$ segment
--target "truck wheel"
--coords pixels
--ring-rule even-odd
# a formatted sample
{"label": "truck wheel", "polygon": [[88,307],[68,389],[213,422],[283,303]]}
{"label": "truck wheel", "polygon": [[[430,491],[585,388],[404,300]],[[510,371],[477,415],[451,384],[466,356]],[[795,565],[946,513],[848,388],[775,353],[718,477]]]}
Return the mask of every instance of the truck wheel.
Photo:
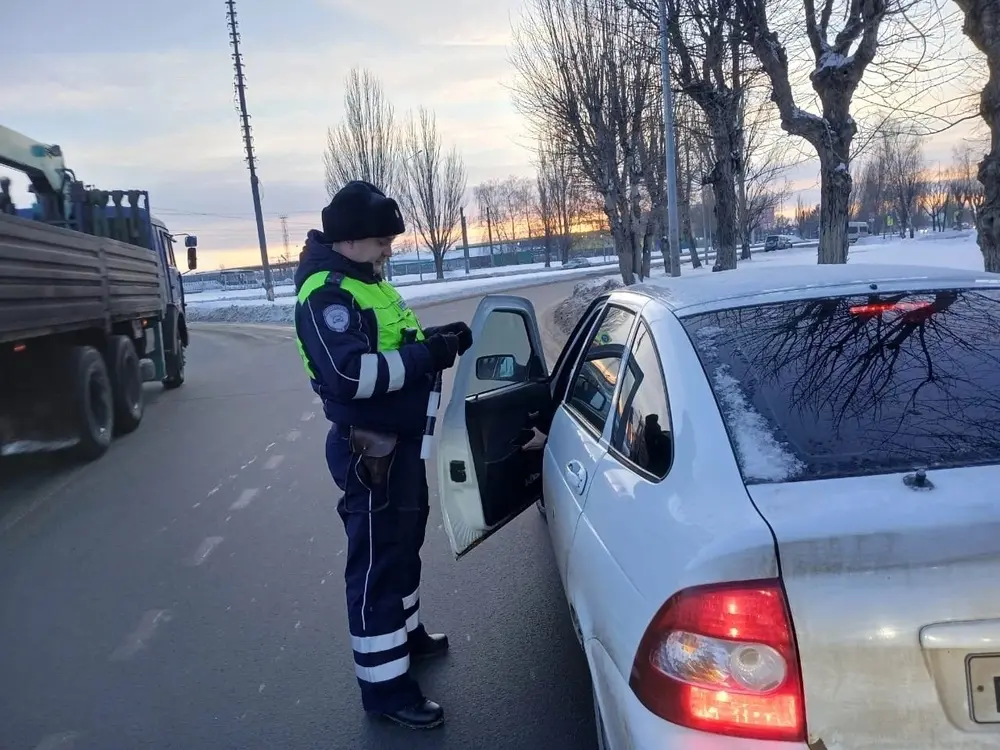
{"label": "truck wheel", "polygon": [[170,390],[178,388],[185,382],[185,352],[180,333],[180,316],[175,314],[169,329],[170,348],[165,353],[166,375],[163,381],[164,388]]}
{"label": "truck wheel", "polygon": [[119,335],[110,338],[108,347],[107,360],[113,391],[114,425],[117,434],[129,434],[139,427],[144,413],[144,396],[138,356],[134,345],[128,337]]}
{"label": "truck wheel", "polygon": [[101,457],[110,446],[114,424],[114,409],[112,385],[105,362],[98,350],[90,346],[75,346],[69,349],[67,367],[70,417],[73,430],[79,441],[72,451],[78,458],[89,461]]}

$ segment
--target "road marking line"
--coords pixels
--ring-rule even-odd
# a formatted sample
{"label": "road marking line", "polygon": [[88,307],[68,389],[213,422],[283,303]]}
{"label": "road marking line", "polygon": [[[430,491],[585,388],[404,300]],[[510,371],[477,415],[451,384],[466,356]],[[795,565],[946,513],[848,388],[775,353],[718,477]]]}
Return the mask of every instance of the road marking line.
{"label": "road marking line", "polygon": [[315,412],[304,412],[301,418],[301,421],[306,422],[311,420],[315,418]]}
{"label": "road marking line", "polygon": [[35,750],[70,750],[74,746],[77,739],[80,738],[80,733],[75,731],[70,731],[46,736],[42,740],[36,747]]}
{"label": "road marking line", "polygon": [[296,429],[297,430],[292,430],[287,434],[285,439],[289,442],[294,442],[298,440],[302,435],[301,431]]}
{"label": "road marking line", "polygon": [[271,442],[266,446],[265,451],[270,451],[270,449],[274,447],[276,444],[275,442]]}
{"label": "road marking line", "polygon": [[202,541],[198,548],[189,560],[189,565],[194,566],[198,566],[202,564],[219,544],[223,541],[223,537],[219,536],[208,537]]}
{"label": "road marking line", "polygon": [[257,488],[250,488],[244,490],[236,501],[230,506],[230,510],[238,510],[246,508],[255,498],[259,491]]}
{"label": "road marking line", "polygon": [[137,627],[126,637],[122,643],[111,655],[110,660],[115,661],[123,661],[131,658],[139,651],[146,647],[160,625],[169,621],[171,617],[169,610],[152,609],[144,613]]}
{"label": "road marking line", "polygon": [[274,470],[282,463],[284,459],[284,455],[272,455],[264,465],[263,468],[267,470]]}

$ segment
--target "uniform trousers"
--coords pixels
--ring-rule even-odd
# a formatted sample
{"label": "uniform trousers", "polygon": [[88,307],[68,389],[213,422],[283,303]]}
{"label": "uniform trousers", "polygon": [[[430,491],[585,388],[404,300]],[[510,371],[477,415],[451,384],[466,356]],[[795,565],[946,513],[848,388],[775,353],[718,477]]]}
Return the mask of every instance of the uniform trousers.
{"label": "uniform trousers", "polygon": [[361,456],[351,451],[348,428],[334,424],[328,435],[326,450],[329,469],[343,496],[337,507],[348,537],[345,577],[348,617],[356,674],[365,711],[390,712],[418,703],[423,697],[416,681],[410,675],[410,641],[425,634],[419,616],[420,550],[424,541],[429,508],[425,463],[420,457],[421,438],[399,439],[389,462],[388,472],[381,483],[371,476]]}

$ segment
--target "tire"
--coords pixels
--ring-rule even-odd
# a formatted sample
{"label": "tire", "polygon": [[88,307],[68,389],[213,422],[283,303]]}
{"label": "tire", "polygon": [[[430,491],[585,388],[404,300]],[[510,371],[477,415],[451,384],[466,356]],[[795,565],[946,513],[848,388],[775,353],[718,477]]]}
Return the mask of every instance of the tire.
{"label": "tire", "polygon": [[114,423],[116,434],[121,435],[130,433],[137,429],[142,420],[144,412],[144,395],[138,355],[132,342],[128,337],[119,335],[110,337],[107,354],[107,362],[113,389]]}
{"label": "tire", "polygon": [[70,450],[79,460],[92,461],[101,457],[109,449],[114,428],[114,404],[112,384],[104,359],[95,347],[88,346],[74,346],[68,351],[66,372],[68,377],[67,387],[69,412],[72,430],[79,442]]}
{"label": "tire", "polygon": [[170,347],[165,353],[166,376],[162,382],[165,389],[172,390],[181,387],[184,383],[186,362],[185,351],[180,334],[180,324],[181,318],[179,313],[174,312],[169,328],[165,327],[164,334],[170,338]]}

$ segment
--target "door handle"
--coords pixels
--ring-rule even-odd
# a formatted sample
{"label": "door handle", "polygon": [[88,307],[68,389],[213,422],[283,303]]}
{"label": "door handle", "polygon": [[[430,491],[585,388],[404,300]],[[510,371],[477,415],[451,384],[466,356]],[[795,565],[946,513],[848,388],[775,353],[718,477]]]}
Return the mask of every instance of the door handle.
{"label": "door handle", "polygon": [[587,471],[579,461],[573,460],[566,465],[565,472],[566,479],[570,485],[578,494],[582,494],[585,488],[587,479]]}

